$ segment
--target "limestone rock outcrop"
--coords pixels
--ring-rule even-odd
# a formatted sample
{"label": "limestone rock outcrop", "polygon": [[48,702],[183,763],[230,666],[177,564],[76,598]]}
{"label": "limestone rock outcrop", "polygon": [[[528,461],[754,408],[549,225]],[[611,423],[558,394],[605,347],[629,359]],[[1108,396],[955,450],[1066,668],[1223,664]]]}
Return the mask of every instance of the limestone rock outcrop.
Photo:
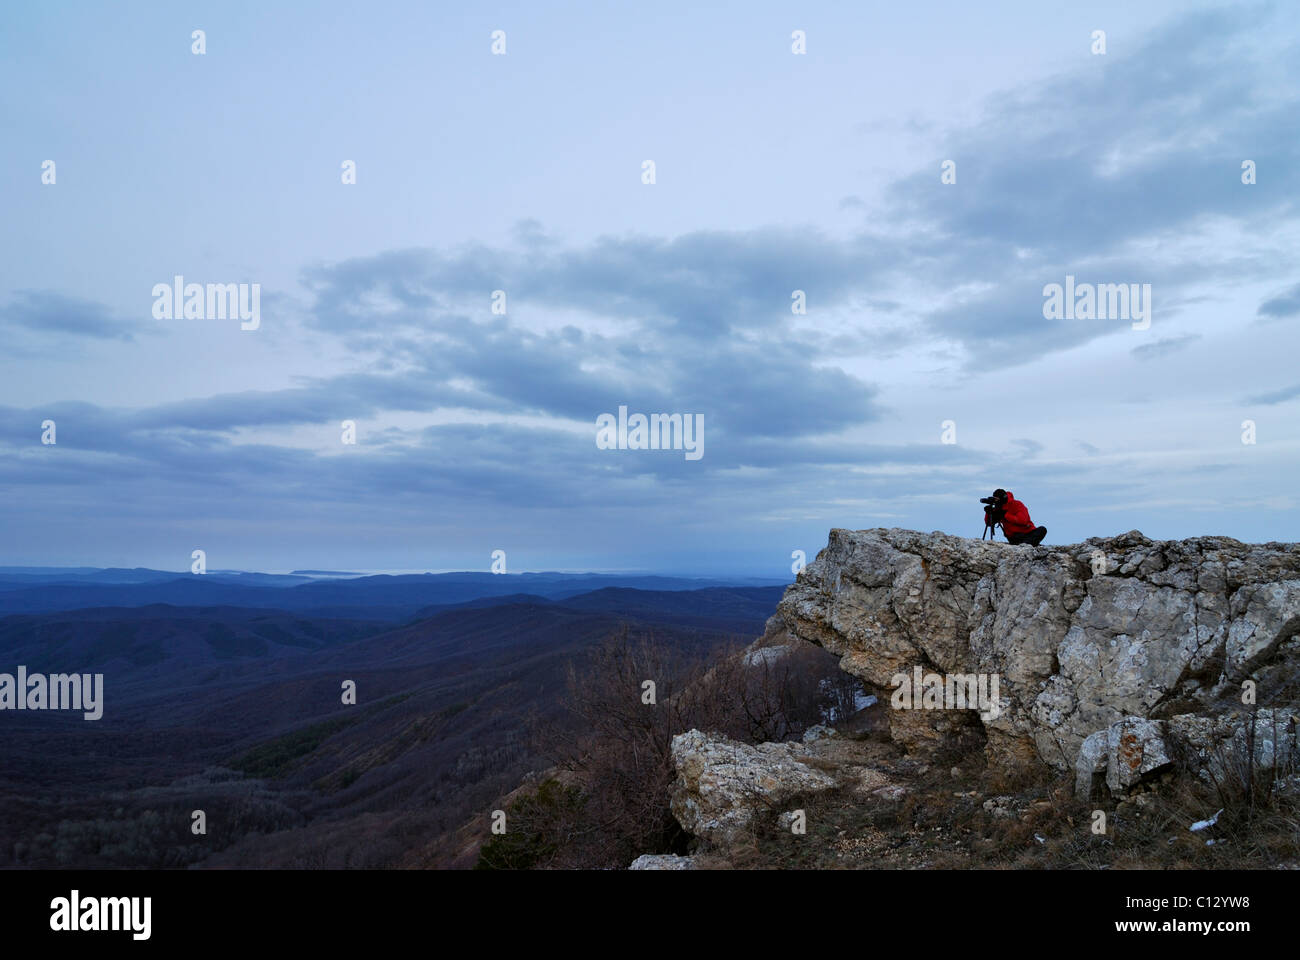
{"label": "limestone rock outcrop", "polygon": [[[1300,544],[1249,545],[1222,536],[1155,542],[1136,532],[1064,546],[1020,546],[897,529],[834,530],[825,549],[798,575],[747,656],[756,661],[810,641],[840,657],[840,667],[862,680],[888,719],[886,740],[879,721],[812,726],[801,742],[746,744],[695,729],[671,742],[677,778],[670,809],[684,828],[711,846],[734,845],[765,820],[783,827],[795,821],[799,802],[838,789],[867,803],[897,803],[911,791],[912,774],[977,758],[981,748],[987,771],[1014,780],[1019,773],[1042,773],[1044,766],[1073,776],[1077,797],[1141,805],[1152,782],[1186,774],[1218,786],[1242,771],[1272,772],[1277,791],[1300,789]],[[892,691],[912,677],[942,678],[944,696],[898,704]],[[993,817],[1020,817],[1014,795],[987,798],[982,808]],[[994,677],[982,704],[961,695]]]}
{"label": "limestone rock outcrop", "polygon": [[1064,546],[1019,546],[902,529],[832,530],[828,545],[787,590],[766,633],[811,641],[840,656],[841,667],[887,696],[899,674],[997,675],[998,710],[889,709],[890,736],[911,753],[936,754],[982,738],[988,763],[1009,772],[1039,763],[1075,773],[1080,792],[1094,788],[1101,776],[1112,793],[1119,793],[1182,757],[1208,765],[1221,745],[1241,740],[1252,697],[1269,710],[1269,727],[1292,731],[1260,754],[1273,763],[1294,746],[1296,679],[1300,672],[1300,544],[1251,545],[1221,536],[1155,542],[1136,532]]}

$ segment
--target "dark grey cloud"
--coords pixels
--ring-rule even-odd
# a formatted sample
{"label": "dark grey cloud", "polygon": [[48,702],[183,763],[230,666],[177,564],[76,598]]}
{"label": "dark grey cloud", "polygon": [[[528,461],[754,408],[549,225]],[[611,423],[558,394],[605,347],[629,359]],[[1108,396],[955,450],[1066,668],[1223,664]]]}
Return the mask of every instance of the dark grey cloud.
{"label": "dark grey cloud", "polygon": [[[724,434],[792,437],[832,432],[878,418],[874,387],[824,362],[829,347],[822,336],[793,333],[792,291],[807,291],[809,311],[839,307],[865,279],[888,267],[894,255],[872,256],[869,242],[842,244],[810,230],[760,230],[747,233],[699,232],[671,240],[603,237],[579,248],[522,252],[471,247],[452,253],[411,249],[310,268],[303,279],[315,296],[310,323],[409,371],[391,376],[393,382],[416,381],[430,411],[445,406],[551,415],[588,422],[623,403],[643,412],[701,412]],[[618,321],[623,327],[615,334],[570,327],[539,333],[512,319],[541,307],[579,312]],[[506,291],[507,315],[490,315],[490,295],[495,288]]]}
{"label": "dark grey cloud", "polygon": [[[764,430],[747,430],[743,412],[729,423],[726,413],[704,412],[704,459],[688,462],[680,451],[602,451],[596,447],[595,413],[579,427],[537,427],[506,423],[477,424],[455,423],[405,431],[366,418],[394,408],[348,402],[338,398],[326,405],[332,387],[223,396],[134,410],[112,410],[85,403],[59,403],[28,409],[0,406],[0,446],[16,453],[11,478],[27,476],[30,467],[46,464],[45,481],[108,474],[150,482],[191,479],[201,486],[238,477],[263,477],[284,470],[283,483],[318,475],[351,458],[353,471],[369,468],[367,496],[382,496],[401,489],[424,489],[428,477],[465,476],[464,494],[495,488],[465,471],[488,471],[515,478],[513,496],[519,496],[551,467],[570,484],[649,475],[693,480],[742,468],[787,469],[873,465],[947,465],[981,463],[986,456],[970,449],[935,444],[897,445],[850,443],[793,425],[787,437],[779,424]],[[317,425],[316,447],[337,445],[344,458],[291,447],[245,442],[236,433],[243,426]],[[342,419],[356,420],[359,446],[344,449],[340,439]],[[57,445],[41,445],[42,422],[53,419],[57,430]],[[403,464],[428,472],[426,479],[412,485]],[[629,413],[672,412],[631,405]],[[618,403],[598,412],[618,413]]]}
{"label": "dark grey cloud", "polygon": [[[1001,485],[1029,503],[1034,519],[1059,532],[1066,523],[1090,535],[1145,526],[1155,516],[1142,500],[1169,496],[1169,472],[1133,457],[1094,464],[1027,459],[1020,451],[988,452],[961,445],[848,443],[833,437],[771,438],[706,434],[705,459],[691,463],[676,452],[599,450],[593,433],[506,423],[438,425],[412,431],[359,421],[357,446],[316,451],[241,442],[209,431],[154,429],[137,413],[70,404],[59,408],[59,446],[39,445],[39,410],[0,409],[0,480],[9,494],[0,506],[0,522],[11,535],[77,545],[77,552],[113,550],[115,541],[152,545],[184,563],[195,546],[209,549],[209,561],[260,532],[269,531],[297,557],[346,553],[380,566],[396,549],[419,565],[410,543],[426,538],[429,549],[475,556],[530,540],[543,557],[568,544],[620,557],[626,564],[652,547],[679,568],[688,558],[671,551],[715,549],[720,535],[736,549],[794,537],[788,548],[818,548],[828,524],[858,526],[896,525],[979,534],[978,496]],[[1220,471],[1244,482],[1251,462],[1244,458]],[[1133,504],[1130,508],[1094,517],[1097,504]],[[339,439],[336,423],[321,427],[332,445]]]}
{"label": "dark grey cloud", "polygon": [[1143,344],[1132,349],[1130,353],[1138,360],[1149,361],[1168,356],[1183,349],[1200,338],[1196,333],[1181,336],[1161,339],[1148,344]]}
{"label": "dark grey cloud", "polygon": [[1285,292],[1261,303],[1257,312],[1259,316],[1274,318],[1292,316],[1300,313],[1300,283]]}
{"label": "dark grey cloud", "polygon": [[1300,397],[1300,383],[1292,386],[1269,392],[1248,397],[1246,402],[1251,404],[1266,405],[1276,405]]}
{"label": "dark grey cloud", "polygon": [[527,304],[582,311],[591,315],[633,321],[649,335],[686,337],[699,342],[713,342],[743,330],[773,329],[789,322],[793,291],[805,290],[810,311],[836,306],[903,264],[903,253],[893,244],[867,235],[845,243],[812,229],[762,228],[746,231],[697,231],[674,238],[605,235],[583,246],[560,249],[533,247],[520,252],[471,244],[453,251],[401,250],[304,270],[302,280],[315,297],[312,326],[345,335],[364,330],[425,327],[436,312],[469,303],[486,319],[493,290],[507,293],[507,314]]}
{"label": "dark grey cloud", "polygon": [[134,341],[137,333],[157,332],[152,321],[130,320],[119,317],[107,306],[99,302],[46,290],[17,290],[8,303],[0,307],[0,329],[5,329],[9,338],[24,335],[48,346],[75,343],[81,339]]}

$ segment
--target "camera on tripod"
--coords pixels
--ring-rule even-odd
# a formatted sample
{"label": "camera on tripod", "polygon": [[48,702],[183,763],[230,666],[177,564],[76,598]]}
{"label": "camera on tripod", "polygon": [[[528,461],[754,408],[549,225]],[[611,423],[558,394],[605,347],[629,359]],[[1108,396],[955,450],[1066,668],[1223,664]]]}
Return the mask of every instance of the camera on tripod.
{"label": "camera on tripod", "polygon": [[985,526],[981,539],[993,539],[997,528],[1004,520],[1004,508],[1006,501],[1006,491],[998,490],[991,497],[980,498],[980,502],[985,504],[984,512]]}

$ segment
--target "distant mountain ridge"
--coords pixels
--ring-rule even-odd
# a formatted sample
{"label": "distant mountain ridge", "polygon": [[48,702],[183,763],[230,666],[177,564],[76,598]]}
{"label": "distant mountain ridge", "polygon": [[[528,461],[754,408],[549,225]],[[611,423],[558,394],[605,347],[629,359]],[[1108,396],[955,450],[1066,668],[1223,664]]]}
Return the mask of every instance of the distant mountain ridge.
{"label": "distant mountain ridge", "polygon": [[0,616],[0,655],[38,670],[60,671],[72,662],[81,670],[102,669],[107,663],[130,669],[130,680],[155,682],[160,673],[245,661],[263,661],[311,654],[319,665],[324,649],[413,629],[419,632],[446,623],[468,624],[477,618],[491,624],[493,630],[507,631],[539,617],[596,616],[720,632],[751,632],[760,626],[781,598],[784,587],[707,589],[692,591],[644,591],[609,588],[556,600],[536,595],[514,594],[423,608],[407,622],[397,626],[382,620],[327,618],[278,609],[231,606],[185,606],[153,604],[137,607],[105,607]]}
{"label": "distant mountain ridge", "polygon": [[784,585],[784,581],[755,578],[687,578],[647,575],[568,574],[550,573],[500,574],[469,572],[434,574],[376,575],[319,580],[308,577],[222,571],[199,575],[143,569],[70,572],[61,569],[48,574],[32,573],[32,568],[0,569],[0,615],[44,613],[102,607],[138,607],[160,604],[187,607],[232,606],[271,609],[347,619],[407,621],[425,609],[502,596],[527,595],[555,601],[607,588],[639,590],[660,593],[717,588],[767,588]]}

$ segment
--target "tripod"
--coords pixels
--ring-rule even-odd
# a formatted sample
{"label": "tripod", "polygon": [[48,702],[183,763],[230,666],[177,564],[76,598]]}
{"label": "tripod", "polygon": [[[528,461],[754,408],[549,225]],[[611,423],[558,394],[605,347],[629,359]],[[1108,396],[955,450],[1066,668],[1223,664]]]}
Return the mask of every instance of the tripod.
{"label": "tripod", "polygon": [[986,509],[985,514],[985,526],[980,540],[988,539],[992,541],[996,539],[996,529],[1001,528],[1001,517],[999,513]]}

